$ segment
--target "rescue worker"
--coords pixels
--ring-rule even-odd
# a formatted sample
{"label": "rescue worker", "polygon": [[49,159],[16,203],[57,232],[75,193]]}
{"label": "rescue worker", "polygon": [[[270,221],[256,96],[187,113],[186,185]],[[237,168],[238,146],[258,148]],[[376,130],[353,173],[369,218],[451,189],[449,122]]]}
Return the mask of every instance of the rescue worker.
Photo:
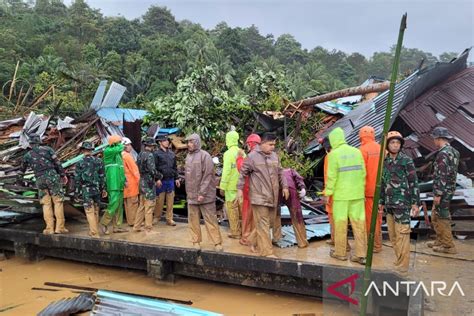
{"label": "rescue worker", "polygon": [[164,135],[157,137],[159,148],[154,153],[156,167],[159,173],[163,175],[163,179],[161,181],[161,186],[157,188],[157,192],[156,206],[154,212],[157,223],[161,218],[165,201],[166,199],[166,224],[172,226],[177,226],[173,219],[173,213],[175,190],[175,186],[179,188],[180,184],[177,168],[175,153],[170,148],[170,139]]}
{"label": "rescue worker", "polygon": [[237,184],[239,177],[239,172],[237,168],[237,159],[241,150],[238,146],[239,134],[235,131],[231,131],[226,134],[226,145],[228,149],[224,154],[223,159],[223,167],[221,181],[219,186],[221,191],[221,194],[225,196],[225,203],[230,230],[229,238],[240,239],[241,237],[240,212],[238,203],[235,203],[237,192]]}
{"label": "rescue worker", "polygon": [[108,137],[108,142],[109,146],[104,150],[103,157],[106,175],[106,184],[108,200],[108,205],[100,222],[100,226],[102,233],[107,235],[109,234],[108,225],[113,221],[113,233],[128,231],[125,229],[121,228],[123,217],[123,193],[126,181],[122,156],[122,152],[124,147],[121,142],[121,137],[118,135],[112,135]]}
{"label": "rescue worker", "polygon": [[365,260],[367,244],[367,240],[365,224],[364,194],[366,173],[362,154],[358,149],[351,146],[347,145],[342,128],[335,128],[328,136],[330,142],[331,150],[328,160],[327,180],[324,193],[324,199],[326,204],[331,196],[333,200],[333,212],[335,231],[335,250],[330,250],[330,256],[339,260],[347,260],[347,233],[348,219],[350,220],[355,242],[355,255],[351,256],[350,260],[360,264],[365,265]]}
{"label": "rescue worker", "polygon": [[379,213],[385,212],[390,239],[396,256],[395,268],[401,275],[407,275],[409,268],[410,246],[410,216],[417,216],[419,211],[419,192],[417,175],[413,160],[401,151],[404,143],[404,139],[400,133],[396,131],[390,131],[387,136],[387,148],[388,154],[384,161],[384,167],[381,186],[381,191],[379,203]]}
{"label": "rescue worker", "polygon": [[[249,196],[249,178],[246,176],[243,191],[243,201],[240,206],[242,215],[242,237],[239,243],[243,245],[247,245],[250,246],[256,242],[256,233],[255,226],[253,218],[253,213],[251,207]],[[246,142],[247,148],[249,153],[253,151],[261,142],[261,137],[257,134],[251,134],[247,137]],[[240,174],[243,163],[246,158],[245,154],[241,153],[237,159],[237,168]]]}
{"label": "rescue worker", "polygon": [[306,187],[303,178],[296,170],[289,168],[283,170],[283,175],[285,178],[288,185],[289,193],[289,198],[282,201],[288,208],[290,213],[291,221],[297,242],[298,248],[304,248],[308,247],[309,243],[307,240],[306,228],[304,222],[300,200],[302,198],[306,195]]}
{"label": "rescue worker", "polygon": [[202,241],[200,222],[201,214],[202,214],[208,235],[210,240],[214,246],[216,251],[223,251],[221,234],[219,229],[216,211],[216,181],[213,161],[209,153],[201,149],[201,140],[198,134],[192,134],[185,139],[187,143],[188,153],[185,162],[185,180],[188,208],[188,221],[191,238],[194,248],[199,249]]}
{"label": "rescue worker", "polygon": [[154,138],[148,137],[143,142],[144,148],[140,153],[138,157],[137,162],[140,174],[140,205],[136,215],[133,230],[135,232],[142,231],[141,225],[145,222],[145,230],[148,234],[152,230],[153,218],[153,213],[155,208],[156,198],[156,186],[161,186],[162,174],[157,171],[155,164],[155,158],[153,154],[156,144]]}
{"label": "rescue worker", "polygon": [[43,209],[43,217],[47,227],[43,230],[43,234],[66,233],[69,231],[65,228],[64,207],[63,208],[64,193],[63,184],[66,185],[68,180],[57,156],[53,149],[48,146],[41,146],[41,141],[40,136],[36,134],[29,135],[29,142],[31,149],[25,154],[23,158],[19,176],[21,181],[26,170],[31,168],[35,176],[39,199]]}
{"label": "rescue worker", "polygon": [[134,226],[136,214],[139,206],[139,187],[140,175],[138,167],[136,162],[134,158],[131,153],[133,149],[131,140],[129,138],[123,137],[122,142],[124,149],[122,153],[122,160],[123,160],[125,176],[127,185],[124,188],[124,205],[126,216],[127,224],[130,226]]}
{"label": "rescue worker", "polygon": [[455,191],[457,174],[460,155],[458,151],[451,146],[449,142],[453,137],[445,127],[436,127],[431,134],[434,139],[434,144],[438,147],[438,151],[434,161],[433,180],[433,194],[434,198],[432,212],[432,219],[433,227],[436,233],[436,241],[427,244],[436,252],[452,254],[458,253],[453,240],[450,222],[451,218],[449,210],[450,203]]}
{"label": "rescue worker", "polygon": [[89,236],[96,238],[100,237],[99,232],[99,207],[101,196],[105,198],[107,194],[105,190],[105,172],[102,160],[93,156],[94,145],[90,142],[84,141],[81,146],[81,151],[84,156],[82,160],[78,162],[75,168],[74,182],[75,190],[75,197],[82,200],[87,219],[89,226]]}
{"label": "rescue worker", "polygon": [[[360,149],[364,160],[366,172],[365,197],[365,211],[366,225],[367,239],[370,233],[370,230],[374,200],[375,189],[377,181],[378,166],[381,147],[375,140],[375,131],[373,127],[369,126],[365,126],[360,129],[359,134],[361,144]],[[377,212],[373,215],[377,216],[374,240],[374,252],[377,253],[382,251],[382,235],[381,231],[382,219],[382,214]]]}
{"label": "rescue worker", "polygon": [[[281,236],[281,230],[278,229],[281,225],[278,209],[280,190],[282,190],[283,196],[286,201],[289,197],[288,185],[284,176],[277,154],[274,152],[276,143],[276,136],[267,132],[262,137],[261,144],[252,151],[245,160],[241,169],[238,185],[238,198],[241,203],[243,199],[243,191],[246,177],[249,177],[250,188],[249,193],[256,229],[256,246],[261,256],[277,258],[274,254],[272,246],[272,240],[277,241]],[[273,233],[272,239],[270,236],[270,228],[272,228]],[[276,223],[280,220],[280,224]]]}

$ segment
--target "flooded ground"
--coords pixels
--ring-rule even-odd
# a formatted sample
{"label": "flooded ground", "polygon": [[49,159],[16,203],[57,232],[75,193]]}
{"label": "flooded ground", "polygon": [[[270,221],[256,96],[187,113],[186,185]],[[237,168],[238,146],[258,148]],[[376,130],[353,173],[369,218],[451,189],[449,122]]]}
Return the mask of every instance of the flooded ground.
{"label": "flooded ground", "polygon": [[144,272],[99,266],[49,258],[39,262],[31,262],[14,257],[0,263],[0,310],[2,315],[34,315],[53,301],[78,295],[71,290],[63,289],[58,291],[32,290],[33,287],[42,288],[53,288],[44,286],[44,282],[53,282],[62,283],[163,297],[181,300],[191,300],[194,307],[229,315],[322,315],[323,310],[321,301],[315,298],[270,291],[266,291],[187,278],[178,278],[174,284],[158,282],[147,276]]}

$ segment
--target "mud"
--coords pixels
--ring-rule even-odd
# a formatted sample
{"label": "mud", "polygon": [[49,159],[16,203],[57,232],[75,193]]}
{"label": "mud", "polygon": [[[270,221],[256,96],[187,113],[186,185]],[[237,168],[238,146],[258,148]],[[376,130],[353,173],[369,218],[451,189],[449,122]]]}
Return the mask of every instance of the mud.
{"label": "mud", "polygon": [[[0,262],[0,310],[10,309],[0,313],[4,315],[34,315],[53,301],[78,295],[73,290],[54,288],[44,286],[44,282],[54,282],[78,285],[82,286],[157,296],[183,300],[191,300],[194,307],[229,315],[322,315],[323,310],[321,301],[316,298],[307,297],[270,291],[266,291],[187,278],[178,278],[174,284],[159,282],[147,276],[143,272],[120,269],[53,259],[48,259],[38,262],[31,262],[17,258],[11,258]],[[32,290],[33,287],[59,289],[59,291]],[[341,315],[345,314],[342,307]]]}

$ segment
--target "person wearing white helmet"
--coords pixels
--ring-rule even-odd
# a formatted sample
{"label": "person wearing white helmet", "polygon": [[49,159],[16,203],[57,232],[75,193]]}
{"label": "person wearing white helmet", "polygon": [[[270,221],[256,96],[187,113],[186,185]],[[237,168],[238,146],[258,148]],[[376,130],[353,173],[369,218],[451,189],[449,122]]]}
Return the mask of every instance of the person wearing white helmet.
{"label": "person wearing white helmet", "polygon": [[135,160],[130,152],[133,150],[131,139],[124,137],[122,139],[122,144],[124,145],[124,149],[122,153],[122,157],[124,166],[125,175],[127,182],[127,184],[124,189],[124,204],[127,223],[130,227],[134,225],[136,213],[138,209],[139,205],[139,185],[140,175],[138,167]]}

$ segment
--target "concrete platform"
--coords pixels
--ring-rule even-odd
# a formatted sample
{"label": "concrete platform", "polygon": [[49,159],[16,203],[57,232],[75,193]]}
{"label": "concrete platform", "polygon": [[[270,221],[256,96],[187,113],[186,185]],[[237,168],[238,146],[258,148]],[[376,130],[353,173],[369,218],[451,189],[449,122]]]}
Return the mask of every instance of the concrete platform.
{"label": "concrete platform", "polygon": [[[279,259],[263,258],[250,252],[248,247],[240,245],[238,240],[227,238],[228,227],[221,227],[224,252],[216,252],[208,240],[204,227],[202,226],[203,237],[202,250],[192,249],[186,224],[179,223],[174,227],[168,226],[161,222],[153,228],[153,233],[135,232],[118,233],[96,239],[87,236],[88,227],[85,222],[71,220],[66,224],[71,233],[59,235],[42,235],[43,221],[37,218],[18,224],[0,228],[0,249],[14,251],[16,255],[35,260],[39,260],[46,256],[124,268],[144,270],[152,277],[162,280],[173,281],[176,274],[227,283],[313,296],[325,299],[335,298],[325,291],[328,285],[342,280],[356,273],[360,275],[365,267],[349,261],[340,261],[329,257],[330,248],[324,240],[311,242],[309,248],[301,249],[295,247],[274,249]],[[389,242],[384,242],[383,252],[374,254],[372,279],[379,285],[388,280],[397,281],[406,280],[393,272],[394,254]],[[397,300],[397,306],[390,307],[409,310],[411,315],[421,315],[423,308],[423,298],[422,294],[415,297],[404,297]],[[419,259],[426,255],[413,253],[410,279],[414,279],[417,274],[429,279],[432,269],[430,264],[420,264]],[[372,311],[393,303],[379,299],[371,303]],[[439,256],[434,271],[443,263],[448,264],[450,260]],[[428,251],[414,243],[411,250]],[[464,273],[460,270],[456,277]],[[343,288],[341,292],[350,291]]]}

